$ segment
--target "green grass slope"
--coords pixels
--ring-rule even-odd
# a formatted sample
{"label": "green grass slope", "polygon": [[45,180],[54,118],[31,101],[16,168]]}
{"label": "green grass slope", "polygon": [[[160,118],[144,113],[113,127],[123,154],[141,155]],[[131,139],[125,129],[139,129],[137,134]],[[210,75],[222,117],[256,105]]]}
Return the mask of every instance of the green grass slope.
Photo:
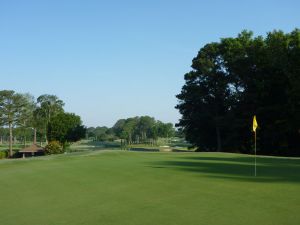
{"label": "green grass slope", "polygon": [[210,224],[217,225],[233,224],[292,225],[300,225],[300,159],[294,159],[263,157],[258,157],[258,177],[253,178],[253,157],[234,154],[210,153],[156,153],[113,151],[96,151],[84,153],[42,157],[33,159],[7,160],[0,161],[0,224],[7,225],[100,225],[170,225],[206,225]]}

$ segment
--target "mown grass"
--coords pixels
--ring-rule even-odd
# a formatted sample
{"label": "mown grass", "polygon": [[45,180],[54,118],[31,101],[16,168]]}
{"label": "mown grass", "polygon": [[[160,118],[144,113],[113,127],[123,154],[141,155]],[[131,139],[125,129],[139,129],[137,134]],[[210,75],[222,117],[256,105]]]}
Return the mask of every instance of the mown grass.
{"label": "mown grass", "polygon": [[187,225],[212,224],[216,225],[247,224],[262,224],[267,225],[276,224],[293,225],[300,224],[300,159],[265,157],[258,157],[258,177],[253,177],[253,157],[245,155],[216,153],[175,153],[112,151],[89,151],[78,153],[27,159],[4,160],[0,161],[0,203],[0,223],[7,225],[57,225],[70,224],[109,225],[120,224],[125,225],[170,224]]}

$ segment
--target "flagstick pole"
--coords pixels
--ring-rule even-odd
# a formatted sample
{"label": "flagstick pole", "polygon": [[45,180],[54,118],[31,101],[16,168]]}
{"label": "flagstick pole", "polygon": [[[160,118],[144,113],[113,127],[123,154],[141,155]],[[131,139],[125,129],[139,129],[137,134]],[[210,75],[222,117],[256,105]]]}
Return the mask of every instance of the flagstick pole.
{"label": "flagstick pole", "polygon": [[257,175],[256,170],[256,131],[254,132],[255,134],[255,176],[256,178],[256,173]]}

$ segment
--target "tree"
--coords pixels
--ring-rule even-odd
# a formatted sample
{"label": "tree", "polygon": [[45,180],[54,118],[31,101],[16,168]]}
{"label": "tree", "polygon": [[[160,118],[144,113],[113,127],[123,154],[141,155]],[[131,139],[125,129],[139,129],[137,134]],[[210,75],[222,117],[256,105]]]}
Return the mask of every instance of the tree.
{"label": "tree", "polygon": [[187,140],[202,150],[209,150],[238,151],[247,153],[251,152],[252,136],[250,127],[252,115],[257,115],[260,125],[258,132],[260,140],[258,147],[260,154],[292,155],[300,155],[300,94],[300,32],[298,28],[292,32],[286,34],[280,31],[269,32],[265,38],[259,36],[254,38],[252,32],[244,31],[234,38],[223,38],[220,42],[208,44],[201,48],[197,56],[193,61],[191,71],[185,75],[185,83],[181,92],[177,97],[180,101],[176,107],[182,115],[178,125],[184,133]]}
{"label": "tree", "polygon": [[138,123],[139,118],[137,117],[133,117],[135,118],[130,118],[126,119],[126,120],[121,133],[121,139],[126,139],[128,144],[132,144],[133,142],[134,135],[136,127]]}
{"label": "tree", "polygon": [[300,33],[300,29],[296,29],[289,34],[288,53],[289,60],[288,71],[289,88],[287,91],[288,100],[287,107],[289,110],[288,115],[288,119],[287,123],[289,124],[288,137],[289,148],[293,150],[292,155],[299,155],[298,150],[299,152],[300,146],[300,88]]}
{"label": "tree", "polygon": [[139,139],[138,143],[141,139],[142,142],[146,142],[147,138],[153,138],[153,132],[152,132],[154,127],[156,123],[155,119],[153,117],[147,116],[142,116],[138,118],[138,121],[136,125],[135,132],[135,136]]}
{"label": "tree", "polygon": [[95,134],[94,130],[95,132],[95,127],[88,127],[87,130],[86,135],[87,139],[91,139],[91,137],[94,141],[96,139]]}
{"label": "tree", "polygon": [[47,130],[49,141],[58,141],[64,145],[64,147],[67,142],[74,142],[80,140],[80,139],[85,137],[86,131],[86,129],[82,124],[80,117],[72,113],[70,113],[60,112],[52,118],[48,125],[48,132]]}
{"label": "tree", "polygon": [[[34,111],[36,107],[35,100],[33,96],[31,94],[27,93],[22,95],[26,103],[24,106],[24,109],[22,114],[20,117],[18,126],[22,129],[22,131],[24,139],[24,146],[25,148],[27,134],[28,129],[33,129],[34,133],[34,144],[36,144],[36,131],[34,127],[35,122],[34,119]],[[32,134],[32,130],[28,133]],[[32,135],[28,135],[31,136],[32,138]]]}
{"label": "tree", "polygon": [[87,128],[87,136],[88,138],[92,138],[95,141],[112,141],[116,139],[117,138],[113,129],[114,128],[109,128],[105,126],[101,127],[95,127],[97,128],[91,127]]}
{"label": "tree", "polygon": [[181,94],[177,95],[179,103],[176,107],[182,115],[182,119],[180,121],[178,126],[182,126],[185,132],[187,140],[199,147],[204,149],[218,151],[222,151],[222,134],[223,124],[230,99],[230,94],[229,77],[224,67],[224,62],[221,56],[220,47],[219,43],[210,43],[200,50],[196,58],[194,58],[192,66],[193,70],[185,75],[186,84],[183,86]]}
{"label": "tree", "polygon": [[172,123],[164,123],[160,121],[157,121],[158,132],[158,136],[161,137],[166,138],[173,137],[175,134],[175,130]]}
{"label": "tree", "polygon": [[13,135],[13,126],[19,125],[23,122],[24,122],[29,109],[28,105],[30,105],[29,98],[27,98],[23,95],[13,92],[15,91],[9,90],[4,90],[0,91],[0,121],[2,125],[10,127],[9,128],[9,156],[12,157],[13,153],[12,149]]}
{"label": "tree", "polygon": [[37,108],[35,112],[35,117],[39,122],[38,121],[38,126],[42,125],[43,124],[46,142],[48,142],[47,131],[49,124],[54,116],[62,112],[64,112],[63,108],[64,104],[64,102],[57,97],[58,96],[45,94],[40,96],[37,99],[37,104],[38,104]]}
{"label": "tree", "polygon": [[120,139],[124,139],[130,144],[135,143],[139,144],[140,143],[147,143],[151,142],[152,143],[160,137],[170,137],[174,136],[175,132],[174,127],[173,129],[173,124],[169,123],[165,124],[160,121],[155,120],[155,118],[148,116],[142,116],[140,117],[136,117],[118,120],[116,124],[110,129],[105,133],[114,132],[113,136],[119,137]]}
{"label": "tree", "polygon": [[114,132],[116,136],[121,137],[121,134],[123,129],[126,122],[126,119],[121,119],[117,121],[112,128],[112,129]]}
{"label": "tree", "polygon": [[[41,108],[36,106],[33,112],[33,123],[32,125],[34,129],[35,135],[35,139],[38,134],[40,138],[40,142],[42,142],[42,139],[44,136],[46,141],[47,132],[46,127],[47,122],[45,117]],[[33,142],[36,142],[36,138],[35,141]]]}

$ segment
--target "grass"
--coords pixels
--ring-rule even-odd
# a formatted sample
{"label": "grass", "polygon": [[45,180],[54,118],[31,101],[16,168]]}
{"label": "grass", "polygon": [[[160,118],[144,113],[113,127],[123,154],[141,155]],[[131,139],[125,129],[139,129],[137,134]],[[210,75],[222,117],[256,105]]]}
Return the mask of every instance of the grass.
{"label": "grass", "polygon": [[72,144],[68,150],[66,151],[71,152],[76,152],[94,150],[99,150],[112,149],[117,150],[126,149],[132,151],[156,152],[160,151],[165,152],[165,151],[182,152],[195,151],[195,148],[190,149],[190,144],[186,143],[183,139],[173,138],[174,139],[159,138],[156,144],[155,145],[145,144],[135,144],[124,146],[122,147],[120,141],[109,142],[93,141],[85,140]]}
{"label": "grass", "polygon": [[253,177],[253,157],[245,155],[216,153],[176,153],[111,151],[104,150],[100,151],[90,151],[54,156],[49,156],[30,159],[0,160],[0,220],[3,225],[63,225],[67,224],[110,225],[145,225],[152,224],[193,225],[262,224],[266,225],[281,224],[287,225],[300,224],[300,159],[265,157],[258,157],[258,177]]}

